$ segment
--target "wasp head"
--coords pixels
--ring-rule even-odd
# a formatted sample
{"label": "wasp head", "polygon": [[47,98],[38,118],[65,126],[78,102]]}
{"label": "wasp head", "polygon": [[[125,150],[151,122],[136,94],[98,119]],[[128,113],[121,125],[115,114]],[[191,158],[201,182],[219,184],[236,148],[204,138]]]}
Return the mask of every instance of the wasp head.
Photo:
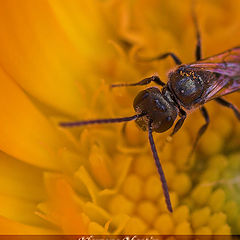
{"label": "wasp head", "polygon": [[136,122],[139,127],[145,131],[147,130],[149,125],[149,121],[153,122],[152,123],[152,131],[159,132],[163,132],[169,129],[173,124],[177,116],[178,111],[176,106],[171,103],[160,91],[157,87],[150,87],[138,93],[134,100],[133,106],[135,110],[138,114],[144,114],[144,116],[137,118]]}

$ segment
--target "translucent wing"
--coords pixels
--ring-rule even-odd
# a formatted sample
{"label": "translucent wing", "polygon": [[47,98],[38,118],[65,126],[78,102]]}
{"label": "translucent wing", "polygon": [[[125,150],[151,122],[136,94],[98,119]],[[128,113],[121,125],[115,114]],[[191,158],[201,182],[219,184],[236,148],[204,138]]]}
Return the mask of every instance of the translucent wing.
{"label": "translucent wing", "polygon": [[[205,102],[224,95],[232,93],[232,92],[240,90],[240,47],[236,47],[219,54],[190,64],[186,66],[190,71],[199,72],[204,77],[204,72],[206,72],[207,79],[204,79],[205,90],[201,98],[205,99]],[[209,78],[209,72],[213,74]]]}

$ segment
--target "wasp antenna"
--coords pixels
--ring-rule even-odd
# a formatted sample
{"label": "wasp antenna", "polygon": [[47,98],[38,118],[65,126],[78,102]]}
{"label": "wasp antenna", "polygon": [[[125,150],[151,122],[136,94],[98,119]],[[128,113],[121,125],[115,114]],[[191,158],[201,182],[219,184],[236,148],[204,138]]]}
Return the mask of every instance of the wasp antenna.
{"label": "wasp antenna", "polygon": [[90,120],[85,121],[69,122],[63,122],[59,123],[60,126],[65,127],[73,127],[86,125],[97,124],[115,123],[126,122],[134,120],[144,115],[145,114],[139,114],[132,116],[128,117],[118,118],[100,119]]}
{"label": "wasp antenna", "polygon": [[152,123],[150,120],[149,125],[149,131],[148,129],[149,136],[149,140],[152,152],[160,177],[162,184],[162,186],[166,203],[167,207],[170,212],[174,212],[173,211],[170,198],[167,184],[165,176],[160,162],[156,148],[153,137],[152,132]]}

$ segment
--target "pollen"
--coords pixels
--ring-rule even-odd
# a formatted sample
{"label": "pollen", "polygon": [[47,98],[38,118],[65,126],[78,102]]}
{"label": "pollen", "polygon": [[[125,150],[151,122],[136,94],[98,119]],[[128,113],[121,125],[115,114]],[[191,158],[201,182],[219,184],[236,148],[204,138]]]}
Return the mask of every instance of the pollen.
{"label": "pollen", "polygon": [[240,160],[239,162],[240,156],[240,152],[235,152],[237,153],[232,153],[229,157],[229,167],[232,169],[236,169],[234,170],[239,169],[240,169]]}
{"label": "pollen", "polygon": [[194,189],[192,193],[192,198],[197,205],[202,206],[208,201],[210,195],[212,190],[212,186],[209,186],[209,184],[205,183],[205,185],[204,182],[201,184],[197,185]]}
{"label": "pollen", "polygon": [[211,228],[207,226],[202,226],[204,227],[198,227],[200,228],[196,229],[195,234],[198,235],[212,235],[213,232],[212,232]]}
{"label": "pollen", "polygon": [[214,191],[210,196],[209,201],[209,205],[214,212],[220,211],[223,207],[225,200],[226,196],[225,195],[225,191],[224,193],[223,189],[218,189]]}
{"label": "pollen", "polygon": [[[218,153],[221,149],[223,145],[223,140],[217,132],[215,130],[214,132],[209,129],[206,134],[206,139],[207,137],[208,141],[203,141],[199,143],[200,146],[202,151],[206,154],[209,155],[213,155]],[[209,147],[209,142],[213,142],[215,143],[210,146]]]}
{"label": "pollen", "polygon": [[160,178],[158,175],[155,175],[148,177],[148,180],[147,178],[143,187],[144,195],[147,199],[156,200],[162,193],[162,187],[161,183]]}
{"label": "pollen", "polygon": [[172,184],[174,181],[176,173],[176,168],[172,162],[166,162],[168,163],[164,164],[164,172],[169,186],[172,186]]}
{"label": "pollen", "polygon": [[146,143],[146,136],[144,132],[136,126],[135,122],[130,122],[126,124],[125,129],[125,137],[126,135],[125,142],[126,140],[128,145],[129,144],[131,146],[138,146],[143,144]]}
{"label": "pollen", "polygon": [[211,211],[209,207],[206,207],[196,210],[192,213],[192,217],[191,218],[192,224],[195,229],[203,226],[207,224],[209,220]]}
{"label": "pollen", "polygon": [[209,166],[208,167],[213,169],[217,169],[222,172],[225,168],[226,170],[226,168],[228,164],[228,160],[225,156],[221,154],[217,154],[210,158],[209,162]]}
{"label": "pollen", "polygon": [[180,206],[175,209],[174,210],[173,214],[173,218],[176,223],[180,223],[186,221],[188,221],[190,217],[190,212],[189,207],[185,205],[182,205]]}
{"label": "pollen", "polygon": [[176,226],[174,234],[179,235],[191,235],[193,233],[190,222],[186,221],[182,222],[176,225]]}
{"label": "pollen", "polygon": [[213,232],[217,231],[220,228],[224,225],[225,225],[226,221],[226,215],[224,213],[220,212],[213,214],[210,218],[208,224],[209,222],[209,225]]}
{"label": "pollen", "polygon": [[149,158],[149,155],[143,154],[139,155],[138,156],[134,161],[133,166],[133,168],[135,173],[144,178],[150,176],[155,173],[156,173],[156,165],[154,164],[154,160]]}
{"label": "pollen", "polygon": [[237,202],[232,200],[227,202],[226,202],[224,206],[224,211],[228,218],[228,221],[231,223],[233,223],[237,221],[237,218],[239,214],[239,207],[237,203],[235,203]]}
{"label": "pollen", "polygon": [[137,200],[141,199],[143,191],[142,190],[143,186],[143,182],[141,178],[134,174],[128,175],[124,182],[123,187],[123,193],[132,200],[135,201],[139,201]]}
{"label": "pollen", "polygon": [[137,211],[140,217],[149,224],[151,224],[155,219],[158,212],[158,210],[155,204],[151,201],[146,200],[139,203],[137,209],[138,207]]}
{"label": "pollen", "polygon": [[176,175],[173,181],[172,187],[175,192],[179,195],[182,196],[186,194],[190,191],[191,187],[192,186],[191,181],[188,175],[184,173],[183,173]]}
{"label": "pollen", "polygon": [[219,235],[230,235],[231,234],[231,230],[229,225],[227,224],[226,224],[222,226],[215,232],[214,233],[214,234]]}
{"label": "pollen", "polygon": [[109,211],[113,214],[129,214],[129,215],[133,212],[134,208],[134,206],[133,202],[132,202],[122,195],[118,194],[119,195],[115,195],[110,201],[108,207],[109,205]]}
{"label": "pollen", "polygon": [[127,223],[124,229],[123,233],[126,234],[133,234],[131,233],[140,234],[144,234],[146,232],[147,228],[147,226],[141,218],[134,217],[130,219]]}
{"label": "pollen", "polygon": [[168,214],[163,214],[156,218],[156,220],[154,222],[154,226],[159,233],[160,234],[173,234],[174,227],[174,223],[172,217]]}

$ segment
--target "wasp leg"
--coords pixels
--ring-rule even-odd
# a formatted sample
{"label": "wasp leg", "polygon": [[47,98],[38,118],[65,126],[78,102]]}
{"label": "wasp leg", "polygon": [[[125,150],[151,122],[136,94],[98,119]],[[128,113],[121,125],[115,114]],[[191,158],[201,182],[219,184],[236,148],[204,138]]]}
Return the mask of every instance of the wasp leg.
{"label": "wasp leg", "polygon": [[128,83],[115,84],[111,85],[112,89],[114,87],[119,87],[134,86],[141,86],[149,84],[152,82],[154,82],[159,85],[161,86],[165,86],[166,85],[165,83],[161,81],[159,77],[154,75],[154,76],[147,78],[144,79],[140,81],[135,83],[131,83],[127,84]]}
{"label": "wasp leg", "polygon": [[234,112],[234,113],[238,119],[239,121],[240,119],[240,112],[237,108],[236,106],[235,106],[231,103],[222,98],[218,97],[220,98],[216,98],[215,101],[224,106],[227,107],[231,108]]}
{"label": "wasp leg", "polygon": [[196,46],[195,55],[197,61],[202,59],[202,51],[201,38],[200,31],[198,23],[196,14],[195,9],[195,0],[192,4],[192,16],[195,29],[196,33],[197,42]]}
{"label": "wasp leg", "polygon": [[169,55],[172,58],[177,65],[181,65],[182,63],[180,59],[173,53],[172,52],[168,52],[151,58],[137,58],[141,61],[156,61],[164,59],[168,57]]}
{"label": "wasp leg", "polygon": [[185,111],[181,109],[180,110],[180,118],[175,125],[173,131],[170,135],[171,138],[182,126],[185,120],[187,115]]}
{"label": "wasp leg", "polygon": [[209,122],[210,122],[208,113],[205,107],[201,107],[200,110],[205,120],[205,124],[203,125],[202,126],[199,130],[197,136],[195,140],[191,151],[188,158],[190,159],[195,150],[198,143],[201,137],[205,132],[209,124]]}
{"label": "wasp leg", "polygon": [[171,138],[182,126],[187,116],[186,112],[180,108],[180,114],[179,112],[180,118],[175,125],[173,130],[171,134],[170,135]]}

